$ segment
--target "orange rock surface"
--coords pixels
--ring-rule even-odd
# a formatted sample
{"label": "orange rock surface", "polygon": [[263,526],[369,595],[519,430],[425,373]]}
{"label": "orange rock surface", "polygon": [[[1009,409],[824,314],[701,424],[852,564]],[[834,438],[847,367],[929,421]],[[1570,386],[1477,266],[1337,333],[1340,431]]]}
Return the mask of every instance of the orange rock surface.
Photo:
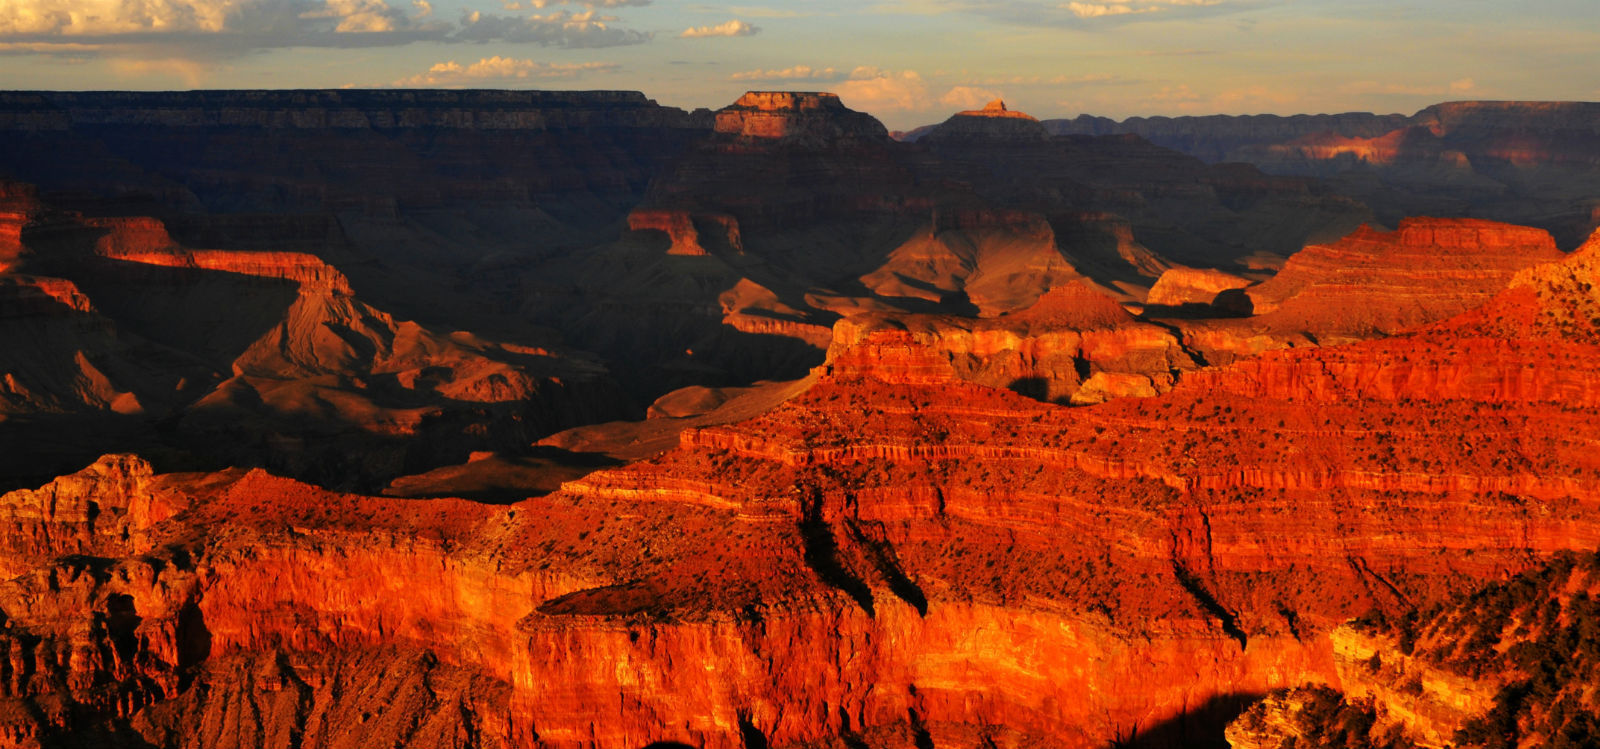
{"label": "orange rock surface", "polygon": [[1369,331],[1391,333],[1447,317],[1478,305],[1505,286],[1518,270],[1562,257],[1549,233],[1535,229],[1468,219],[1406,219],[1395,232],[1379,232],[1366,227],[1333,244],[1311,246],[1293,256],[1273,278],[1247,290],[1255,314],[1268,316],[1273,322],[1300,326],[1322,335]]}
{"label": "orange rock surface", "polygon": [[[1428,628],[1414,657],[1367,621],[1409,621],[1564,551],[1600,548],[1600,375],[1600,234],[1569,256],[1545,230],[1464,218],[1406,219],[1392,232],[1353,227],[1378,213],[1339,192],[1350,185],[1199,161],[1129,135],[1061,135],[998,102],[903,143],[829,93],[750,92],[719,113],[670,110],[627,92],[390,92],[0,93],[0,164],[43,187],[0,186],[0,745],[209,749],[396,746],[581,749],[1207,746],[1250,701],[1275,693],[1229,735],[1276,749],[1327,686],[1386,707],[1385,719],[1437,744],[1500,699],[1482,677],[1450,669],[1452,628]],[[1487,163],[1451,133],[1487,129],[1508,170],[1552,163],[1552,142],[1507,136],[1516,108],[1439,107],[1430,123],[1368,118],[1316,162],[1369,157],[1374,168],[1458,175]],[[1549,623],[1588,600],[1593,577],[1567,577]],[[1239,138],[1302,126],[1254,119]]]}
{"label": "orange rock surface", "polygon": [[[373,709],[370,734],[403,740],[450,729],[484,744],[623,747],[661,741],[736,748],[757,734],[774,746],[844,736],[879,742],[904,731],[939,743],[1092,746],[1153,730],[1205,705],[1308,681],[1338,681],[1345,646],[1329,635],[1340,621],[1374,607],[1397,612],[1526,565],[1531,557],[1600,544],[1600,462],[1587,446],[1600,435],[1586,408],[1470,390],[1440,391],[1429,404],[1358,388],[1333,402],[1270,389],[1232,395],[1251,370],[1236,364],[1208,383],[1197,373],[1168,394],[1068,409],[956,380],[837,368],[800,396],[748,422],[685,430],[678,448],[658,458],[570,480],[557,493],[502,508],[450,500],[411,502],[336,494],[258,472],[153,476],[137,461],[116,458],[40,491],[7,494],[17,566],[48,557],[71,534],[116,560],[105,577],[57,560],[12,582],[0,604],[33,652],[77,653],[16,682],[11,697],[32,705],[56,683],[73,704],[156,738],[225,721],[220,694],[267,706],[270,683],[301,683],[330,716],[347,703],[315,695],[339,673],[370,674],[372,688],[400,690],[419,677],[455,685],[457,709],[443,717],[435,701],[407,699]],[[1595,299],[1582,286],[1593,252],[1532,271],[1493,304],[1543,298],[1549,308],[1578,309]],[[64,507],[88,507],[106,484],[164,499],[122,503],[131,537],[87,526],[88,510],[40,515],[41,495]],[[1127,313],[1063,291],[1034,312],[1039,324],[1108,325]],[[260,730],[336,730],[302,713],[265,712]],[[1591,346],[1555,321],[1538,329],[1551,346]],[[1473,329],[1470,315],[1413,335],[1409,344]],[[53,722],[35,717],[7,730],[47,737]],[[1303,351],[1308,362],[1377,344]],[[249,654],[276,649],[292,653],[269,667]],[[181,522],[157,523],[157,505]],[[382,676],[361,663],[391,663]],[[208,684],[210,698],[183,685]]]}
{"label": "orange rock surface", "polygon": [[799,140],[822,142],[843,139],[887,139],[887,130],[870,116],[847,109],[836,94],[820,92],[752,92],[743,95],[732,105],[716,112],[715,128],[718,133],[758,139]]}

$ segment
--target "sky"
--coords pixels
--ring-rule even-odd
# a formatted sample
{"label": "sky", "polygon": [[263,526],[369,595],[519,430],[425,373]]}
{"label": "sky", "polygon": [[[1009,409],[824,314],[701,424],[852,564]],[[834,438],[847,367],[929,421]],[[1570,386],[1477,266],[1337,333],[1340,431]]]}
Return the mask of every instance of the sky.
{"label": "sky", "polygon": [[1467,99],[1600,100],[1600,0],[800,0],[727,4],[664,0],[0,0],[0,89],[153,90],[204,88],[515,88],[639,90],[663,104],[687,108],[727,106],[746,90],[825,90],[897,129],[929,124],[996,98],[1041,118],[1150,115],[1415,111],[1435,102]]}

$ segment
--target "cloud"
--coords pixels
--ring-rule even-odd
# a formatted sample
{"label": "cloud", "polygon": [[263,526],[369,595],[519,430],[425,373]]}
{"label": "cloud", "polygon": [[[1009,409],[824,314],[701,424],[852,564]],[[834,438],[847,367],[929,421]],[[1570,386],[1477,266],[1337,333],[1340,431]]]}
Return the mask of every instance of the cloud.
{"label": "cloud", "polygon": [[240,34],[247,35],[283,34],[289,36],[322,32],[358,33],[367,32],[392,32],[417,28],[420,15],[414,17],[382,0],[8,0],[0,3],[0,37],[104,37],[120,35]]}
{"label": "cloud", "polygon": [[852,108],[869,112],[923,110],[931,107],[926,81],[915,71],[908,70],[896,73],[869,67],[858,67],[836,89],[842,101]]}
{"label": "cloud", "polygon": [[975,110],[981,108],[991,101],[1004,98],[1000,94],[992,90],[967,86],[955,86],[939,98],[939,103],[946,108],[961,110]]}
{"label": "cloud", "polygon": [[1179,8],[1209,7],[1222,5],[1223,0],[1131,0],[1127,2],[1100,3],[1088,2],[1069,2],[1057,7],[1067,10],[1079,18],[1098,18],[1113,16],[1160,13]]}
{"label": "cloud", "polygon": [[688,29],[679,34],[679,38],[701,38],[724,37],[751,36],[760,32],[760,27],[754,26],[742,20],[734,19],[718,25],[697,27]]}
{"label": "cloud", "polygon": [[618,19],[591,9],[583,12],[557,11],[545,15],[503,16],[472,12],[463,14],[459,29],[451,38],[456,41],[525,43],[572,48],[596,48],[640,44],[650,40],[654,33],[613,27],[609,23]]}
{"label": "cloud", "polygon": [[1045,2],[1030,0],[921,0],[905,5],[905,12],[923,13],[934,12],[963,12],[1001,22],[1035,27],[1044,26],[1088,30],[1141,21],[1192,19],[1243,12],[1279,3],[1285,0],[1076,0]]}
{"label": "cloud", "polygon": [[[429,0],[0,0],[0,48],[39,44],[41,53],[54,55],[49,45],[75,45],[72,53],[146,62],[173,59],[208,62],[237,58],[258,50],[300,47],[363,47],[396,46],[422,41],[445,43],[486,42],[526,43],[571,48],[592,48],[645,43],[653,34],[612,25],[618,19],[589,8],[577,12],[566,10],[507,16],[474,12],[463,13],[458,23],[431,19],[434,8]],[[584,5],[638,5],[646,0],[598,0]],[[545,6],[554,0],[533,0]]]}
{"label": "cloud", "polygon": [[544,9],[552,6],[577,4],[591,8],[598,7],[609,8],[631,6],[646,6],[651,4],[652,0],[528,0],[528,2],[518,2],[513,0],[504,3],[504,9],[512,11],[531,9]]}
{"label": "cloud", "polygon": [[481,59],[477,62],[464,66],[454,61],[435,63],[427,72],[396,81],[395,87],[456,87],[514,83],[520,81],[577,78],[586,74],[614,72],[621,67],[612,63],[549,63],[495,56]]}
{"label": "cloud", "polygon": [[921,74],[913,70],[893,71],[865,66],[855,68],[847,77],[832,88],[849,107],[874,114],[924,112],[935,109],[946,110],[969,110],[981,108],[989,102],[1002,97],[999,92],[986,87],[970,85],[955,85],[939,94]]}
{"label": "cloud", "polygon": [[844,79],[847,75],[833,67],[819,68],[803,65],[799,65],[788,68],[767,70],[755,70],[736,73],[730,76],[730,80],[741,81],[793,81],[832,82]]}

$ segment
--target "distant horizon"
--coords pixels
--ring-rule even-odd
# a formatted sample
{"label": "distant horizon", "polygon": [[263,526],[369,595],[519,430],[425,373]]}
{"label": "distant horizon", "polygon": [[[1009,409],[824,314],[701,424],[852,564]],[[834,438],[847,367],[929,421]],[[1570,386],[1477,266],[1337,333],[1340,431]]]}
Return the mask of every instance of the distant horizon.
{"label": "distant horizon", "polygon": [[1600,100],[1600,5],[1589,0],[1535,0],[1512,7],[1487,0],[1084,0],[814,0],[684,3],[677,0],[161,0],[12,0],[0,9],[0,90],[206,90],[424,88],[639,90],[672,107],[717,109],[749,89],[794,86],[837,92],[846,103],[898,130],[926,124],[937,112],[964,111],[999,97],[1044,120],[1090,113],[1106,117],[1414,111],[1443,100]]}
{"label": "distant horizon", "polygon": [[[348,87],[331,88],[294,87],[290,88],[168,88],[0,89],[1,94],[47,94],[56,93],[89,94],[104,93],[162,94],[252,92],[367,92],[388,93],[421,92],[459,93],[482,92],[579,93],[637,93],[661,106],[675,108],[688,112],[704,109],[715,111],[733,105],[738,96],[719,106],[687,106],[663,100],[646,90],[623,88],[561,88],[431,87],[406,88]],[[1409,112],[1365,110],[1278,112],[1211,112],[1138,114],[1119,117],[1089,111],[1051,116],[1041,116],[1014,106],[1002,97],[1009,109],[1033,116],[1040,121],[1073,120],[1083,116],[1120,122],[1136,119],[1171,119],[1217,117],[1316,117],[1354,115],[1413,117],[1430,108],[1450,104],[1600,104],[1600,100],[1577,99],[1561,100],[1516,98],[1474,99],[1446,99],[1432,102]],[[932,118],[904,127],[891,126],[879,113],[857,107],[836,92],[825,89],[750,88],[740,93],[767,92],[827,94],[838,96],[846,107],[872,116],[893,132],[903,133],[936,125],[961,112],[981,109],[983,105],[927,113]]]}

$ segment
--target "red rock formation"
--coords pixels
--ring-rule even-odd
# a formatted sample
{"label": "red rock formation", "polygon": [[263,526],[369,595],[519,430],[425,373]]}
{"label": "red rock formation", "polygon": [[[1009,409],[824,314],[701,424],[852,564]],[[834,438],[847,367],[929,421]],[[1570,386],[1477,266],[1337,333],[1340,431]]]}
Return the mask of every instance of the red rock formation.
{"label": "red rock formation", "polygon": [[[1403,336],[1326,349],[1278,351],[1222,369],[1197,373],[1192,379],[1197,388],[1223,388],[1240,394],[1327,402],[1356,397],[1389,400],[1412,399],[1434,401],[1464,398],[1484,402],[1546,402],[1581,407],[1600,402],[1600,381],[1584,363],[1600,354],[1600,300],[1595,292],[1600,242],[1593,240],[1564,261],[1527,268],[1516,274],[1510,286],[1483,306]],[[1451,231],[1446,238],[1460,238]]]}
{"label": "red rock formation", "polygon": [[170,351],[128,334],[101,313],[76,284],[65,279],[0,273],[0,414],[16,415],[67,414],[101,411],[135,415],[153,407],[158,412],[168,408],[205,372],[203,368]]}
{"label": "red rock formation", "polygon": [[[1228,273],[1212,269],[1174,268],[1162,273],[1150,290],[1146,300],[1148,305],[1179,307],[1186,305],[1216,305],[1221,292],[1250,286],[1251,281]],[[1221,306],[1228,305],[1225,299]]]}
{"label": "red rock formation", "polygon": [[745,93],[733,104],[717,112],[715,130],[721,134],[748,138],[828,143],[851,139],[874,140],[887,140],[887,130],[872,117],[846,108],[836,94],[819,92],[752,92]]}
{"label": "red rock formation", "polygon": [[1003,101],[995,100],[980,110],[959,112],[921,137],[931,143],[971,140],[1038,141],[1047,139],[1049,135],[1042,124],[1031,116],[1024,113],[1007,109]]}
{"label": "red rock formation", "polygon": [[713,227],[718,231],[714,237],[715,246],[725,252],[743,253],[743,246],[737,219],[725,214],[692,214],[687,212],[662,210],[634,210],[628,217],[630,231],[655,231],[665,233],[671,242],[667,254],[676,255],[699,256],[710,254],[701,241],[701,234],[696,222]]}
{"label": "red rock formation", "polygon": [[966,380],[996,387],[1008,387],[1049,400],[1075,399],[1085,382],[1099,376],[1098,384],[1080,399],[1095,403],[1119,395],[1153,394],[1170,388],[1175,370],[1195,367],[1171,332],[1138,322],[1116,302],[1078,282],[1053,288],[1027,309],[993,318],[975,320],[943,316],[858,316],[836,323],[826,369],[838,375],[869,376],[896,383],[927,384]]}
{"label": "red rock formation", "polygon": [[1407,219],[1396,232],[1379,232],[1365,227],[1334,244],[1310,246],[1290,258],[1281,271],[1271,279],[1245,291],[1262,322],[1282,328],[1309,331],[1320,337],[1380,332],[1391,333],[1449,317],[1481,304],[1501,289],[1521,269],[1562,257],[1549,234],[1541,230],[1470,219]]}
{"label": "red rock formation", "polygon": [[1370,205],[1381,221],[1392,224],[1405,216],[1451,211],[1463,215],[1493,216],[1550,230],[1564,247],[1577,243],[1597,226],[1592,213],[1600,160],[1593,123],[1600,107],[1591,102],[1462,101],[1434,105],[1409,116],[1354,113],[1339,115],[1168,117],[1131,118],[1120,123],[1085,116],[1072,121],[1058,120],[1044,123],[1052,132],[1093,134],[1132,133],[1211,162],[1249,162],[1270,173],[1339,177],[1339,190]]}
{"label": "red rock formation", "polygon": [[[162,479],[193,497],[174,533],[200,529],[208,540],[161,579],[183,580],[189,565],[206,583],[134,594],[148,577],[83,582],[74,594],[107,607],[20,608],[19,597],[0,604],[36,642],[70,642],[62,632],[130,595],[149,643],[127,671],[88,660],[61,672],[122,690],[135,726],[155,737],[178,726],[136,674],[193,674],[192,684],[230,684],[254,702],[280,677],[251,681],[237,660],[274,647],[292,652],[288,674],[315,674],[329,658],[366,658],[384,648],[431,651],[456,685],[480,679],[456,716],[485,742],[623,747],[663,740],[736,747],[754,730],[773,745],[913,729],[942,744],[992,740],[1088,747],[1151,728],[1213,698],[1337,677],[1330,626],[1373,605],[1397,609],[1526,564],[1530,555],[1600,544],[1600,528],[1586,508],[1600,499],[1600,464],[1585,446],[1598,436],[1587,413],[1534,403],[1499,405],[1456,399],[1419,410],[1400,402],[1346,400],[1336,404],[1239,397],[1195,388],[1084,409],[1055,408],[1003,391],[947,380],[909,386],[841,370],[770,413],[740,424],[685,431],[680,448],[658,459],[577,479],[550,496],[502,509],[448,501],[409,504],[330,493],[255,472]],[[1034,312],[1040,324],[1112,325],[1120,309],[1072,303],[1065,291]],[[193,600],[209,636],[208,658],[183,664],[172,602]],[[434,701],[400,703],[371,729],[387,737],[434,720]],[[227,688],[206,695],[174,687],[179,712],[204,725]],[[408,657],[388,656],[395,669],[377,682],[392,690],[416,677]],[[97,716],[119,714],[85,692],[71,698]],[[29,600],[56,601],[43,585],[28,588]],[[1522,434],[1516,451],[1495,434]]]}

